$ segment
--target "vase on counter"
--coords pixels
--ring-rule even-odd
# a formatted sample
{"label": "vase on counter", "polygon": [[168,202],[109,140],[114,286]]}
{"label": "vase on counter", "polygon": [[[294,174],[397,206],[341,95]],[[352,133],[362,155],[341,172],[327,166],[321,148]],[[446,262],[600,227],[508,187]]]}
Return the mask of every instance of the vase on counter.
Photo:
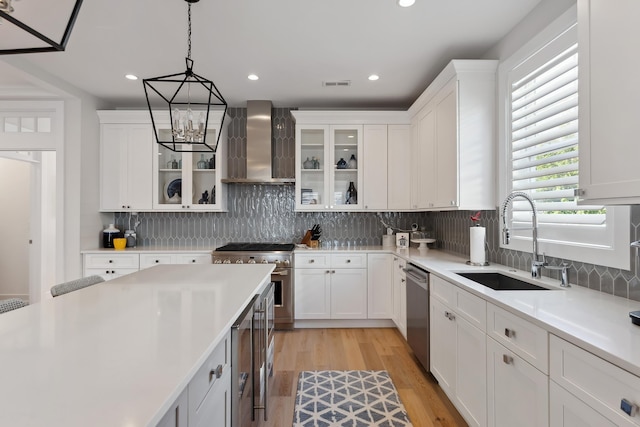
{"label": "vase on counter", "polygon": [[348,162],[348,168],[351,169],[357,169],[357,161],[354,154],[352,154]]}
{"label": "vase on counter", "polygon": [[114,248],[113,239],[120,237],[120,229],[115,228],[114,224],[109,224],[109,226],[103,230],[102,237],[103,235],[103,248]]}
{"label": "vase on counter", "polygon": [[346,193],[346,204],[357,204],[357,191],[356,189],[353,181],[351,181],[349,185],[348,189]]}

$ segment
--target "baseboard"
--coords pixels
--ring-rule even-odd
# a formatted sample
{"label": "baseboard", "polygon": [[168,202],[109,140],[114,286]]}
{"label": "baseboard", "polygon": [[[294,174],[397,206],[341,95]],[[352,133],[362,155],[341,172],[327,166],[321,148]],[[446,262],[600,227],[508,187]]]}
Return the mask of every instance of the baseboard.
{"label": "baseboard", "polygon": [[317,320],[295,320],[294,327],[299,329],[324,328],[378,328],[391,327],[395,328],[396,326],[392,320],[388,319],[319,319]]}

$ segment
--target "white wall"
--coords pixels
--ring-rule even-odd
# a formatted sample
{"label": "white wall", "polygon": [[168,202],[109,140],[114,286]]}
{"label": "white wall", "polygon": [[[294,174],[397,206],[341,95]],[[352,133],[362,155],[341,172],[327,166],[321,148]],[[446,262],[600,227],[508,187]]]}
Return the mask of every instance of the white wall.
{"label": "white wall", "polygon": [[4,158],[0,158],[0,206],[2,206],[0,213],[0,270],[2,274],[0,278],[0,299],[16,297],[28,300],[29,292],[29,247],[28,243],[30,222],[30,178],[31,164],[26,162]]}
{"label": "white wall", "polygon": [[536,8],[535,8],[500,41],[483,55],[483,59],[496,59],[503,60],[509,57],[533,37],[563,13],[576,4],[576,0],[542,0]]}
{"label": "white wall", "polygon": [[99,125],[96,110],[109,108],[87,93],[33,65],[19,55],[4,57],[4,62],[21,71],[37,85],[53,94],[51,98],[64,101],[64,129],[62,145],[57,154],[62,157],[58,160],[59,180],[61,184],[58,189],[63,202],[57,209],[57,213],[63,222],[63,233],[58,233],[57,244],[57,253],[62,254],[57,261],[57,283],[81,277],[82,271],[81,250],[98,247],[98,237],[103,224],[109,222],[109,215],[99,214],[99,170],[98,166],[99,140]]}

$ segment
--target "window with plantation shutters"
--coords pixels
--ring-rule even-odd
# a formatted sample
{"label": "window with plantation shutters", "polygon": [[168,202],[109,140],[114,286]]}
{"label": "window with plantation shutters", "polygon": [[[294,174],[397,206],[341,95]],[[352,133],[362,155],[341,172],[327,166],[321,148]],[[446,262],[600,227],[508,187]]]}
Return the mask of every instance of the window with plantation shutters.
{"label": "window with plantation shutters", "polygon": [[[574,16],[564,24],[552,25],[499,65],[500,109],[503,113],[499,116],[501,172],[504,181],[499,184],[502,198],[514,191],[526,192],[534,201],[538,214],[538,240],[541,252],[554,257],[622,268],[628,268],[628,241],[629,213],[620,208],[578,205],[574,190],[578,189],[579,167],[578,99],[579,65],[577,30]],[[507,221],[511,230],[511,243],[504,248],[532,252],[531,207],[527,201],[516,197],[508,211]]]}
{"label": "window with plantation shutters", "polygon": [[[606,210],[601,206],[578,206],[574,191],[578,186],[578,58],[577,42],[553,57],[528,74],[511,83],[511,142],[512,190],[527,192],[536,203],[539,223],[573,224],[603,226],[606,221]],[[530,222],[530,209],[527,202],[516,202],[513,211],[513,222]],[[519,78],[518,73],[514,71],[514,77]]]}

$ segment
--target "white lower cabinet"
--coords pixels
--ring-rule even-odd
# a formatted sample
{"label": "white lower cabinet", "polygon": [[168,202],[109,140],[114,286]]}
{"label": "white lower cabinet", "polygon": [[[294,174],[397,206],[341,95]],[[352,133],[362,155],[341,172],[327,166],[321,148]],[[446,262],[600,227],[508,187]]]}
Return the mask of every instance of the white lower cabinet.
{"label": "white lower cabinet", "polygon": [[406,262],[404,259],[394,256],[393,261],[393,316],[392,318],[396,326],[406,340],[407,333],[406,308],[406,274],[404,270],[406,267]]}
{"label": "white lower cabinet", "polygon": [[486,334],[484,330],[486,305],[485,301],[432,274],[431,278],[430,321],[431,372],[447,395],[470,426],[487,426],[486,376]]}
{"label": "white lower cabinet", "polygon": [[157,425],[157,427],[188,427],[188,392],[186,388],[171,406]]}
{"label": "white lower cabinet", "polygon": [[491,338],[487,338],[487,387],[488,409],[488,425],[498,427],[541,427],[549,425],[549,377],[537,369],[513,352]]}
{"label": "white lower cabinet", "polygon": [[389,319],[393,318],[394,301],[393,276],[393,269],[394,259],[393,255],[387,254],[368,254],[367,263],[368,299],[368,319]]}
{"label": "white lower cabinet", "polygon": [[552,380],[550,383],[550,426],[555,427],[614,427],[632,425],[631,423],[626,424],[617,424],[612,422],[600,414],[595,410],[573,395],[558,385]]}
{"label": "white lower cabinet", "polygon": [[[640,414],[636,413],[640,404],[640,378],[552,334],[550,341],[550,374],[552,386],[551,415],[551,426],[623,426],[628,427],[640,425]],[[623,410],[624,402],[628,405],[629,413]],[[583,419],[588,422],[578,424]]]}
{"label": "white lower cabinet", "polygon": [[340,253],[324,254],[295,254],[295,319],[367,319],[368,288],[367,283],[367,253]]}
{"label": "white lower cabinet", "polygon": [[230,332],[224,338],[216,347],[198,370],[186,388],[161,420],[157,427],[203,427],[207,426],[224,427],[231,427],[231,397]]}
{"label": "white lower cabinet", "polygon": [[85,254],[83,260],[83,276],[85,277],[93,275],[97,275],[106,280],[110,280],[128,274],[139,271],[139,254],[119,253],[114,251],[113,253],[105,253]]}

